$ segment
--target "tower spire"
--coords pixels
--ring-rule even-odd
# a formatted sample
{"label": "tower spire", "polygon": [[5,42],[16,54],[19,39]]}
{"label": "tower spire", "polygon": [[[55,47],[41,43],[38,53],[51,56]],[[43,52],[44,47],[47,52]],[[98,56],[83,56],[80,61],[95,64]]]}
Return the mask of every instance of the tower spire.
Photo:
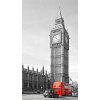
{"label": "tower spire", "polygon": [[56,17],[56,19],[62,18],[61,7],[59,5]]}
{"label": "tower spire", "polygon": [[61,7],[59,6],[58,12],[55,20],[55,25],[60,24],[64,25],[64,22],[61,11]]}
{"label": "tower spire", "polygon": [[59,7],[59,14],[62,19],[61,9],[60,5]]}

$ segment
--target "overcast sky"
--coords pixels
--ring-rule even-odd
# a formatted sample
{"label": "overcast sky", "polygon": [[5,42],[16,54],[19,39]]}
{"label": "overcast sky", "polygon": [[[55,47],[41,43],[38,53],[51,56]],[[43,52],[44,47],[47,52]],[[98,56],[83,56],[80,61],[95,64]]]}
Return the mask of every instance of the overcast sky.
{"label": "overcast sky", "polygon": [[49,73],[50,71],[50,37],[49,37],[51,29],[52,29],[54,25],[55,19],[57,17],[59,5],[61,8],[62,16],[63,16],[65,24],[66,29],[68,29],[69,37],[70,37],[70,41],[69,46],[70,44],[69,53],[69,72],[70,76],[72,79],[77,81],[78,79],[78,73],[77,75],[78,69],[78,1],[76,0],[22,0],[22,63],[26,65],[24,66],[27,67],[27,65],[30,65],[30,70],[33,66],[36,70],[38,67],[39,71],[43,66],[44,64],[45,69],[47,69]]}

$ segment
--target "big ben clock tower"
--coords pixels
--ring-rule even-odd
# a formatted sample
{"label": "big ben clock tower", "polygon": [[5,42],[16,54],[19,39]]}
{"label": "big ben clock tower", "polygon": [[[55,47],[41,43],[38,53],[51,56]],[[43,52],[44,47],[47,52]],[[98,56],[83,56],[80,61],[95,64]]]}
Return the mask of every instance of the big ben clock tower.
{"label": "big ben clock tower", "polygon": [[50,40],[51,56],[51,65],[50,67],[51,71],[50,69],[51,73],[51,83],[54,84],[52,83],[57,81],[69,83],[69,37],[68,33],[65,28],[64,23],[64,19],[62,17],[61,12],[60,10],[59,17],[55,19],[55,24],[53,29],[51,30],[50,35]]}

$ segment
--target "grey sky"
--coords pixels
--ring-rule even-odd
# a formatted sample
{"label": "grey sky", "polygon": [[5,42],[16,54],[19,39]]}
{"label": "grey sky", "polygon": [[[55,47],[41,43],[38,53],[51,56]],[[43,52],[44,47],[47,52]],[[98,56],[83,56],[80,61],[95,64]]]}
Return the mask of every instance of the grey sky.
{"label": "grey sky", "polygon": [[22,0],[22,63],[28,65],[30,65],[30,69],[32,66],[36,69],[37,68],[41,69],[44,64],[45,69],[48,69],[50,72],[50,39],[49,35],[51,30],[54,25],[54,21],[58,13],[59,4],[61,7],[62,15],[64,19],[66,29],[68,29],[69,35],[71,39],[70,40],[69,59],[69,66],[70,76],[73,80],[77,80],[78,64],[77,59],[78,61],[78,1],[76,0]]}

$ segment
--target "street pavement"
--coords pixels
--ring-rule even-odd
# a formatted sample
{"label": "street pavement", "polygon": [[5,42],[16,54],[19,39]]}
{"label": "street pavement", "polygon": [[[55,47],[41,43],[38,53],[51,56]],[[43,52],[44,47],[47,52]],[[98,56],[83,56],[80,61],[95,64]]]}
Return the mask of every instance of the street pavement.
{"label": "street pavement", "polygon": [[78,97],[70,97],[64,96],[57,98],[43,98],[45,97],[41,94],[23,94],[22,96],[22,100],[78,100]]}

